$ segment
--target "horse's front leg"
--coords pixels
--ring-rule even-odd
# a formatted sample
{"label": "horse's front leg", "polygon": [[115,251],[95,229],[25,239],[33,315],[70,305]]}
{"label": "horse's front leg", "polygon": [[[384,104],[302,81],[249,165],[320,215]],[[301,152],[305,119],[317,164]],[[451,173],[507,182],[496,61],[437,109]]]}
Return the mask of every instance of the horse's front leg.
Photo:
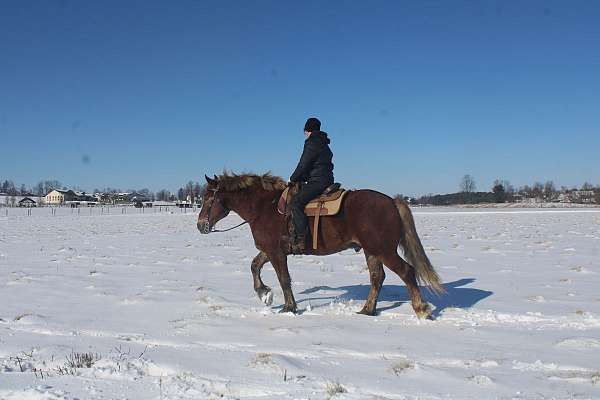
{"label": "horse's front leg", "polygon": [[285,303],[280,312],[281,313],[291,312],[296,313],[297,309],[296,303],[291,288],[291,280],[287,264],[287,256],[282,252],[277,252],[269,255],[269,259],[274,268],[283,291]]}
{"label": "horse's front leg", "polygon": [[271,288],[264,284],[261,278],[261,271],[263,267],[269,260],[267,254],[261,251],[257,256],[255,256],[251,264],[251,268],[253,279],[254,285],[254,289],[256,293],[259,298],[265,305],[270,306],[272,303],[273,298]]}

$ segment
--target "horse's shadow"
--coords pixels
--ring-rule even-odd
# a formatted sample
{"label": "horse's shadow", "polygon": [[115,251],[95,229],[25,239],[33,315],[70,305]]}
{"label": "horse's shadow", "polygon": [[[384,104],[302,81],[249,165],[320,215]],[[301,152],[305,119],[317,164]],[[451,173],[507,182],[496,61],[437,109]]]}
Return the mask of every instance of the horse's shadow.
{"label": "horse's shadow", "polygon": [[[421,291],[424,299],[434,305],[435,309],[431,316],[436,319],[445,309],[450,307],[457,308],[470,308],[480,301],[492,295],[494,292],[473,288],[462,287],[475,282],[475,278],[466,278],[450,282],[444,283],[443,286],[446,291],[443,295],[437,296],[431,293],[426,289]],[[326,290],[345,291],[345,293],[335,296],[309,297],[298,301],[298,303],[320,300],[332,300],[336,299],[341,301],[354,300],[361,300],[366,301],[370,289],[370,285],[364,285],[359,285],[344,286],[338,287],[318,286],[305,290],[299,294],[312,294],[322,290]],[[410,302],[410,297],[405,286],[401,285],[384,285],[381,290],[379,296],[378,301],[389,301],[394,303],[385,307],[378,307],[377,313],[396,308],[406,302]]]}

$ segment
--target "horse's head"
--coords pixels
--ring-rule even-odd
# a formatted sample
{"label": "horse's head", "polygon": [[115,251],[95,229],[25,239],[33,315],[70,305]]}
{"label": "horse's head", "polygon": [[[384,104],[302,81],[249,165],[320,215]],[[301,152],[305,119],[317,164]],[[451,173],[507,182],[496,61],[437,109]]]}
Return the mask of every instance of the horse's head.
{"label": "horse's head", "polygon": [[205,178],[207,182],[207,187],[203,198],[202,207],[199,214],[197,222],[197,227],[201,234],[209,234],[218,221],[226,217],[231,210],[225,206],[220,196],[219,189],[219,181],[216,175],[212,179],[205,175]]}

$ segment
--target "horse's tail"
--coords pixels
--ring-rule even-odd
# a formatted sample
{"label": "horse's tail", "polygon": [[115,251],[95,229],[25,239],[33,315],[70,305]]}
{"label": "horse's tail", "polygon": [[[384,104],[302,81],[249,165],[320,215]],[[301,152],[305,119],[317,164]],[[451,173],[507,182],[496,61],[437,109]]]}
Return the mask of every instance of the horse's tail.
{"label": "horse's tail", "polygon": [[415,270],[417,281],[422,284],[426,284],[433,292],[439,295],[446,292],[442,285],[440,278],[427,257],[417,233],[412,213],[407,203],[403,199],[395,198],[394,202],[399,213],[403,231],[399,241],[404,251],[405,256],[407,260]]}

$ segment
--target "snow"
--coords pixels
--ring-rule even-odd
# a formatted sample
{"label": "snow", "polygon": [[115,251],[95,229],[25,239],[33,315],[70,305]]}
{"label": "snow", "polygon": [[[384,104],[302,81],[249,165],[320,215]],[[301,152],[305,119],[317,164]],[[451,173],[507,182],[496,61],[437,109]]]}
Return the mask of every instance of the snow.
{"label": "snow", "polygon": [[[433,320],[417,320],[402,281],[388,270],[375,318],[356,314],[367,297],[369,281],[363,254],[351,250],[327,257],[294,256],[288,259],[300,315],[278,314],[283,297],[270,263],[263,269],[263,280],[273,288],[273,298],[258,299],[253,290],[249,263],[257,253],[247,226],[222,234],[200,235],[196,229],[196,213],[123,210],[87,210],[79,212],[59,209],[55,217],[44,209],[34,209],[32,215],[0,213],[0,399],[388,399],[600,399],[600,209],[544,210],[414,209],[416,225],[426,250],[445,283],[448,293],[441,298],[425,294],[435,308]],[[91,367],[65,368],[76,353],[88,353],[94,358]],[[233,214],[218,225],[225,229],[241,220]]]}

